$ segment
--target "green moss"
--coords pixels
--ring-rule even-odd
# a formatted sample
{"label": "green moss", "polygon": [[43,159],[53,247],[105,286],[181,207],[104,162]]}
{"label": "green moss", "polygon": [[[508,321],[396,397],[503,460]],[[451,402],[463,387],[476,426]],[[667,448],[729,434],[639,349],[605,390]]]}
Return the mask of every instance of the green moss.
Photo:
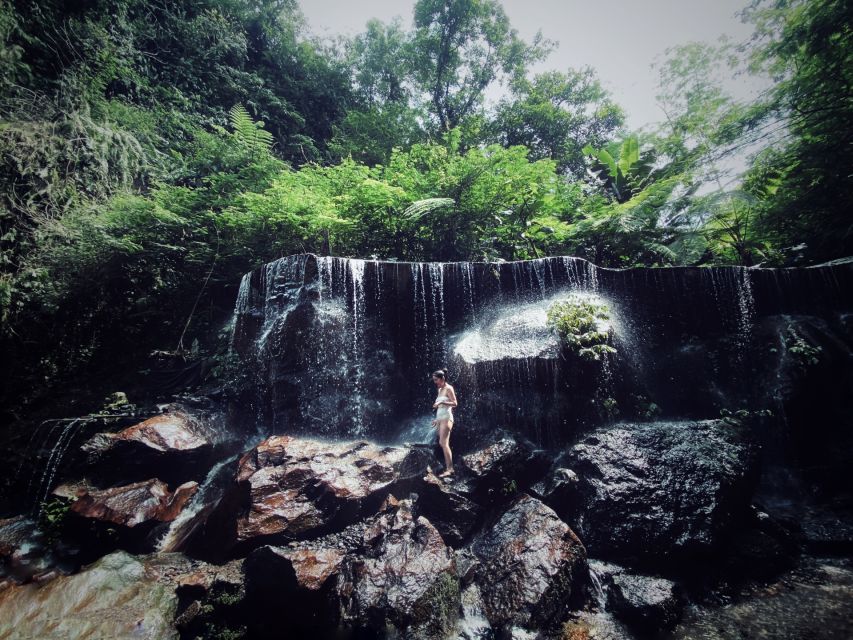
{"label": "green moss", "polygon": [[458,614],[460,599],[460,589],[457,577],[449,573],[442,573],[428,590],[413,607],[413,617],[418,620],[424,620],[423,627],[428,632],[430,637],[436,634],[445,634],[449,632]]}

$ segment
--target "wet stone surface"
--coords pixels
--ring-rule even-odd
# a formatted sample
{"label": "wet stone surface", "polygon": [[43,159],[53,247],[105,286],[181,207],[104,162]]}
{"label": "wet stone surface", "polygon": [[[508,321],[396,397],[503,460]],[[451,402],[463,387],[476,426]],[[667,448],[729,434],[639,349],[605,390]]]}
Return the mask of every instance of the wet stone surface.
{"label": "wet stone surface", "polygon": [[241,458],[237,474],[238,485],[246,492],[249,506],[247,512],[237,520],[237,538],[239,542],[276,536],[286,539],[317,537],[336,525],[340,528],[375,509],[395,483],[421,475],[426,465],[421,450],[404,447],[383,447],[365,442],[327,442],[283,436],[274,436],[264,441]]}
{"label": "wet stone surface", "polygon": [[565,462],[577,474],[579,499],[568,519],[595,556],[627,559],[675,561],[695,553],[710,553],[719,542],[721,534],[748,516],[749,502],[757,477],[756,450],[741,430],[722,421],[620,424],[595,430],[568,451]]}
{"label": "wet stone surface", "polygon": [[482,565],[476,570],[476,581],[481,591],[485,616],[493,627],[508,627],[516,625],[533,629],[545,627],[553,621],[559,621],[569,610],[571,601],[580,602],[587,578],[586,551],[578,538],[564,522],[549,508],[536,499],[522,494],[472,540],[470,548]]}
{"label": "wet stone surface", "polygon": [[[453,550],[446,546],[439,533],[424,517],[413,514],[411,501],[398,501],[389,495],[379,514],[339,533],[309,542],[294,543],[288,547],[261,547],[246,559],[247,591],[257,610],[293,613],[283,618],[290,631],[312,629],[319,634],[338,625],[382,631],[387,626],[406,631],[408,637],[443,637],[452,627],[458,615],[459,603],[459,587]],[[266,633],[277,624],[282,624],[282,618],[259,616],[258,633]]]}

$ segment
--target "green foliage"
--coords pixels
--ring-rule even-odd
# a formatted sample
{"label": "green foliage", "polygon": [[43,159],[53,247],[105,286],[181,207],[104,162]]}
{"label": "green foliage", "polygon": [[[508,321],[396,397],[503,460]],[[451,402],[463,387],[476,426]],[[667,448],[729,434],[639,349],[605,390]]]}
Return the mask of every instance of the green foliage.
{"label": "green foliage", "polygon": [[[402,259],[525,259],[551,254],[577,254],[604,266],[722,263],[747,265],[813,262],[853,253],[850,180],[851,15],[844,0],[755,0],[743,14],[756,25],[756,37],[743,48],[752,70],[771,75],[777,83],[751,102],[736,102],[722,87],[726,75],[741,69],[743,57],[730,42],[676,47],[661,68],[661,103],[668,121],[653,134],[622,131],[623,117],[590,68],[533,74],[530,67],[551,49],[539,35],[524,43],[496,0],[419,0],[411,29],[371,20],[362,34],[327,45],[308,37],[295,0],[164,2],[99,0],[92,6],[52,1],[0,4],[0,348],[4,354],[0,391],[16,402],[80,373],[105,372],[152,349],[173,350],[193,343],[225,373],[222,330],[240,274],[281,255],[304,251]],[[763,140],[776,142],[753,159],[741,189],[728,189],[720,160]],[[511,93],[489,111],[483,97],[501,81]],[[576,347],[587,357],[599,357],[613,347],[604,341]],[[815,356],[791,337],[791,349],[808,364]]]}
{"label": "green foliage", "polygon": [[490,137],[506,146],[522,145],[528,148],[532,159],[550,158],[556,162],[558,171],[579,179],[586,173],[585,147],[602,147],[623,123],[624,115],[620,107],[612,102],[590,67],[579,70],[570,69],[564,73],[555,71],[538,74],[530,80],[523,78],[512,84],[512,96],[500,101],[493,122],[489,124]]}
{"label": "green foliage", "polygon": [[607,397],[603,399],[601,404],[604,417],[609,420],[615,420],[619,416],[620,412],[617,400],[612,397]]}
{"label": "green foliage", "polygon": [[598,360],[607,354],[615,353],[616,349],[609,345],[611,330],[607,324],[609,313],[606,305],[574,295],[567,299],[555,302],[547,311],[547,323],[560,337],[568,349],[582,358],[590,360]]}
{"label": "green foliage", "polygon": [[501,493],[505,496],[509,496],[513,495],[518,492],[518,484],[516,480],[511,478],[505,478],[501,486]]}
{"label": "green foliage", "polygon": [[458,126],[481,106],[486,89],[502,76],[515,77],[521,76],[530,64],[544,58],[550,47],[538,33],[531,45],[523,42],[512,27],[500,3],[495,0],[418,0],[414,10],[415,30],[412,37],[413,76],[418,87],[428,97],[430,110],[439,131],[448,131]]}
{"label": "green foliage", "polygon": [[752,409],[742,408],[734,410],[724,408],[720,410],[721,418],[725,423],[738,428],[746,428],[751,424],[773,416],[772,410],[768,409]]}
{"label": "green foliage", "polygon": [[61,538],[67,519],[71,509],[72,501],[63,498],[51,497],[41,503],[40,504],[38,527],[45,535],[48,544],[53,545]]}
{"label": "green foliage", "polygon": [[628,136],[620,143],[615,142],[602,149],[594,149],[590,144],[584,147],[582,151],[593,159],[590,171],[594,178],[601,181],[604,189],[619,203],[625,203],[642,191],[645,186],[654,180],[655,176],[653,169],[655,158],[655,151],[649,148],[641,156],[638,136]]}
{"label": "green foliage", "polygon": [[790,355],[799,371],[804,372],[810,368],[819,364],[822,351],[822,347],[818,345],[810,344],[793,326],[789,326],[785,331],[782,338],[786,351]]}
{"label": "green foliage", "polygon": [[274,140],[272,134],[263,128],[264,124],[262,121],[257,122],[253,121],[247,110],[243,106],[238,104],[232,107],[229,113],[229,118],[234,138],[252,152],[256,152],[262,154],[271,150]]}
{"label": "green foliage", "polygon": [[745,14],[755,23],[757,36],[751,59],[752,68],[770,74],[776,82],[768,94],[753,107],[753,127],[765,130],[786,130],[776,135],[779,140],[756,158],[745,179],[745,189],[762,200],[759,223],[765,236],[782,252],[787,262],[814,262],[853,254],[853,228],[849,214],[853,201],[849,167],[853,165],[853,147],[850,143],[853,103],[850,99],[850,88],[853,84],[853,13],[847,0],[784,0],[777,2],[755,0]]}
{"label": "green foliage", "polygon": [[245,597],[245,592],[243,586],[224,583],[215,583],[202,602],[198,615],[193,618],[187,628],[183,629],[184,635],[212,640],[241,640],[247,637],[247,626],[239,624],[243,612],[241,608]]}
{"label": "green foliage", "polygon": [[632,394],[630,398],[632,406],[633,414],[638,418],[646,420],[650,420],[654,419],[661,414],[661,408],[654,402],[647,397],[641,394]]}

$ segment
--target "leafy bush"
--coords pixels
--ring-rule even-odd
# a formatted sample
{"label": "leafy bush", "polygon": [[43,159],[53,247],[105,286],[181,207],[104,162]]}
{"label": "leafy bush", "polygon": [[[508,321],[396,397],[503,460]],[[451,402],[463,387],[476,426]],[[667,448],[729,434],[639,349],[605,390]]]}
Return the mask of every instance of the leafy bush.
{"label": "leafy bush", "polygon": [[793,327],[788,327],[783,337],[784,344],[788,353],[792,358],[799,370],[804,371],[813,366],[819,363],[822,350],[820,346],[811,344]]}
{"label": "leafy bush", "polygon": [[547,310],[547,323],[560,337],[567,349],[585,359],[598,361],[605,354],[617,352],[609,343],[611,330],[606,323],[609,319],[608,309],[605,305],[574,295],[567,299],[556,302]]}

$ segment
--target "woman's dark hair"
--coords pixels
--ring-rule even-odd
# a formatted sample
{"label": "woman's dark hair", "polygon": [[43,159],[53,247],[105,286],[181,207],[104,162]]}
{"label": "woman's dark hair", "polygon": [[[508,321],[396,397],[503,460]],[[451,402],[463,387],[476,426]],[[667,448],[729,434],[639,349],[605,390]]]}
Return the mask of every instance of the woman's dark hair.
{"label": "woman's dark hair", "polygon": [[440,369],[432,373],[432,377],[438,378],[441,379],[445,379],[447,374],[447,370],[445,369]]}

